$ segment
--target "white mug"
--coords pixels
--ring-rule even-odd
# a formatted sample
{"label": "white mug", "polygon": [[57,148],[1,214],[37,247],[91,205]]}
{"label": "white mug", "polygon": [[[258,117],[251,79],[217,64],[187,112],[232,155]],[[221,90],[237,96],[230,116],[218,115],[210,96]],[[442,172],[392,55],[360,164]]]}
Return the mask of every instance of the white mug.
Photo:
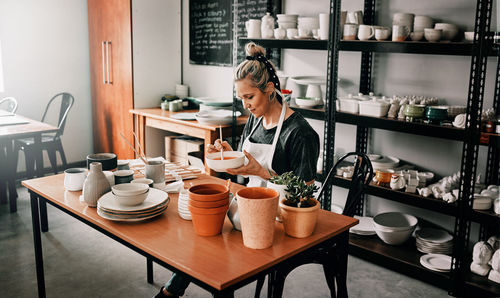
{"label": "white mug", "polygon": [[388,39],[390,35],[390,31],[389,28],[376,28],[375,31],[375,39],[379,41],[387,40]]}
{"label": "white mug", "polygon": [[83,189],[83,185],[86,178],[87,170],[83,168],[70,168],[64,171],[65,174],[64,179],[64,186],[66,190],[71,191],[79,191]]}
{"label": "white mug", "polygon": [[247,31],[247,37],[250,38],[261,38],[261,20],[255,19],[251,19],[245,22],[245,26]]}
{"label": "white mug", "polygon": [[375,34],[373,26],[365,25],[359,25],[358,32],[358,34],[357,35],[359,40],[367,40],[371,39],[374,35]]}
{"label": "white mug", "polygon": [[402,25],[393,25],[392,36],[392,41],[405,41],[408,37],[410,33],[410,29],[406,26]]}
{"label": "white mug", "polygon": [[[323,40],[327,40],[328,39],[329,31],[329,27],[330,15],[327,13],[323,13],[319,14],[319,39]],[[345,23],[345,13],[344,15],[344,21],[341,20],[341,27],[342,25],[342,28]]]}
{"label": "white mug", "polygon": [[298,33],[298,29],[294,28],[290,28],[286,29],[286,34],[288,39],[292,39],[296,37],[297,37]]}
{"label": "white mug", "polygon": [[358,25],[356,24],[350,23],[346,23],[344,26],[344,32],[343,37],[344,35],[344,40],[355,40],[356,38],[358,27]]}

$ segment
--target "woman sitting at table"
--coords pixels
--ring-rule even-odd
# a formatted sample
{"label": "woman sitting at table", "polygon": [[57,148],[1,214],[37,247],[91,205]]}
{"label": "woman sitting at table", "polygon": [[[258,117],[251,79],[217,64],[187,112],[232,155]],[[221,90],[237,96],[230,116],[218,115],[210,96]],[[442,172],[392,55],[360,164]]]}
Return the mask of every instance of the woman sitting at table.
{"label": "woman sitting at table", "polygon": [[[248,43],[246,47],[247,58],[237,68],[234,78],[237,96],[242,99],[244,107],[250,111],[251,115],[244,129],[238,149],[243,151],[249,162],[240,168],[228,169],[227,172],[233,175],[242,175],[249,176],[248,187],[259,186],[266,186],[266,182],[271,176],[291,171],[309,183],[314,182],[319,151],[319,136],[302,116],[291,109],[284,103],[279,82],[274,65],[265,58],[265,50],[254,43]],[[190,281],[189,277],[180,273],[174,273],[169,281],[155,297],[182,296]],[[222,148],[226,151],[234,151],[226,141],[218,140],[212,145],[208,145],[208,152],[218,152]]]}

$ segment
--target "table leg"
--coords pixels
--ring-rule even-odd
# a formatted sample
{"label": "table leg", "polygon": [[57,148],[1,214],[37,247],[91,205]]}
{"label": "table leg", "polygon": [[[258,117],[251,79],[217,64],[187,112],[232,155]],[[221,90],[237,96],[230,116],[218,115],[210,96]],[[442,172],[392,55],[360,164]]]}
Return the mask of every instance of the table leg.
{"label": "table leg", "polygon": [[[8,201],[7,196],[7,190],[6,186],[7,176],[8,171],[2,170],[4,171],[0,171],[0,204],[7,204]],[[5,151],[5,147],[6,141],[2,140],[0,140],[0,165],[6,165],[7,161]]]}
{"label": "table leg", "polygon": [[47,204],[45,200],[39,200],[40,214],[41,231],[43,232],[47,232],[48,231],[48,227],[47,208]]}
{"label": "table leg", "polygon": [[150,258],[147,258],[147,281],[149,284],[153,284],[154,283],[153,262]]}
{"label": "table leg", "polygon": [[34,192],[30,192],[31,207],[34,244],[35,256],[36,268],[38,291],[38,297],[42,298],[46,297],[44,276],[43,257],[42,245],[40,229],[40,223],[38,205],[38,196]]}
{"label": "table leg", "polygon": [[[207,131],[205,132],[204,145],[205,157],[208,154],[207,147],[208,144],[213,144],[218,137],[219,133],[219,132],[218,128],[216,131]],[[215,176],[216,174],[216,172],[208,167],[205,160],[205,166],[206,174],[211,176]]]}
{"label": "table leg", "polygon": [[41,134],[38,134],[34,136],[34,146],[33,144],[36,164],[36,170],[35,172],[37,177],[43,177],[43,171],[44,173],[43,164],[43,159],[41,139]]}
{"label": "table leg", "polygon": [[[146,130],[146,117],[139,115],[134,115],[134,131],[145,154],[146,154],[146,144],[145,140]],[[139,150],[138,146],[135,150]],[[136,159],[140,157],[136,155]],[[134,147],[136,146],[135,143],[134,142]]]}
{"label": "table leg", "polygon": [[17,200],[18,196],[15,183],[17,170],[16,165],[17,167],[17,161],[15,158],[14,153],[13,142],[9,140],[5,145],[6,150],[6,154],[8,166],[8,171],[9,175],[6,180],[8,185],[9,195],[10,208],[10,212],[13,213],[17,211]]}
{"label": "table leg", "polygon": [[337,290],[337,297],[341,298],[348,297],[347,284],[347,274],[348,258],[349,236],[347,231],[339,235],[338,234],[338,239],[336,251],[337,255],[337,272],[336,276]]}
{"label": "table leg", "polygon": [[217,292],[213,293],[213,297],[216,298],[222,297],[221,298],[225,297],[230,298],[234,298],[234,291],[220,291],[222,292]]}

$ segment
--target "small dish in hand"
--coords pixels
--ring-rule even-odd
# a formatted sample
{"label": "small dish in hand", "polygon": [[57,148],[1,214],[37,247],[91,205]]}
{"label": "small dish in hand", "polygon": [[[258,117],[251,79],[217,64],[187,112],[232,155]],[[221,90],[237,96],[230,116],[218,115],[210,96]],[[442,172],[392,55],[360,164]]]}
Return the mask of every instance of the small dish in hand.
{"label": "small dish in hand", "polygon": [[218,172],[226,172],[227,169],[237,168],[243,166],[245,160],[245,156],[243,152],[237,151],[224,151],[223,154],[224,159],[222,161],[220,152],[212,153],[206,155],[206,162],[208,167]]}

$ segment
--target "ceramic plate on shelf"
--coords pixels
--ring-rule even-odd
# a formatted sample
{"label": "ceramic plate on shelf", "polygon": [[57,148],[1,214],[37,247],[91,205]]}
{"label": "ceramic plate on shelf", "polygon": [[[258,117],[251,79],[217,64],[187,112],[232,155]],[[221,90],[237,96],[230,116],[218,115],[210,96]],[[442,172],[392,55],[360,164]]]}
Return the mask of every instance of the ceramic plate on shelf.
{"label": "ceramic plate on shelf", "polygon": [[419,238],[425,242],[440,243],[444,243],[449,242],[453,240],[453,236],[448,233],[447,231],[439,229],[429,228],[423,228],[415,232],[415,237]]}
{"label": "ceramic plate on shelf", "polygon": [[233,103],[233,99],[230,97],[198,97],[194,99],[199,103],[208,106],[214,106],[218,107],[231,106]]}
{"label": "ceramic plate on shelf", "polygon": [[179,120],[196,120],[195,113],[175,113],[177,114],[173,114],[169,117],[171,118]]}
{"label": "ceramic plate on shelf", "polygon": [[149,189],[148,197],[141,204],[134,206],[125,206],[118,203],[118,202],[111,191],[103,195],[98,201],[98,208],[103,208],[108,210],[133,212],[134,211],[144,211],[157,206],[167,201],[168,199],[168,195],[166,192],[153,188]]}
{"label": "ceramic plate on shelf", "polygon": [[420,260],[421,265],[431,270],[441,272],[449,272],[451,268],[451,257],[446,255],[440,254],[426,254],[421,257]]}
{"label": "ceramic plate on shelf", "polygon": [[375,235],[376,233],[374,229],[373,222],[373,217],[354,216],[354,218],[358,219],[359,221],[358,225],[354,226],[355,227],[350,228],[349,232],[354,234],[361,235]]}
{"label": "ceramic plate on shelf", "polygon": [[290,77],[291,80],[298,84],[303,85],[310,85],[308,84],[317,85],[325,85],[326,83],[326,77],[322,76],[298,76],[294,77]]}

